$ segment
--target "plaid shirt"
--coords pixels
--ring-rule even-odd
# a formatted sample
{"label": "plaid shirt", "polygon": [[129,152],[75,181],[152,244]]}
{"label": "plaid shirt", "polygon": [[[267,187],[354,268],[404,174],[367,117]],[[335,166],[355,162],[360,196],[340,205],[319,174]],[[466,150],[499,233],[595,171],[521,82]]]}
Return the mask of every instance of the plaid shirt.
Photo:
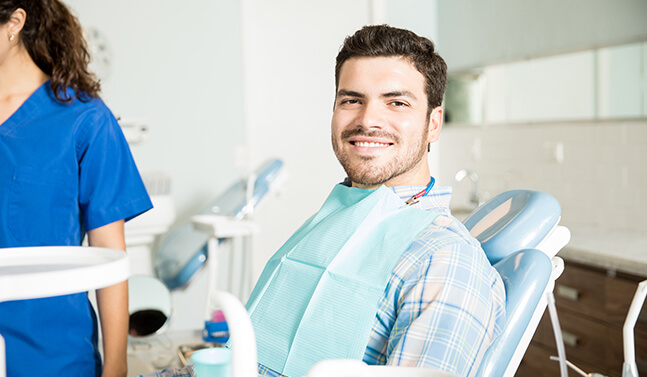
{"label": "plaid shirt", "polygon": [[[381,300],[364,356],[363,361],[371,365],[396,365],[437,369],[463,376],[474,376],[487,348],[500,333],[506,320],[504,287],[500,276],[490,264],[480,246],[460,222],[450,214],[449,207],[451,188],[447,187],[433,190],[412,206],[427,210],[433,209],[442,213],[429,227],[419,234],[398,261]],[[405,201],[422,190],[425,186],[398,186],[391,188]],[[259,376],[281,377],[280,373],[259,364]]]}
{"label": "plaid shirt", "polygon": [[[420,199],[416,206],[426,210],[434,209],[442,213],[428,228],[419,234],[397,263],[380,303],[372,331],[363,360],[369,365],[384,364],[438,369],[462,376],[474,376],[486,350],[501,331],[506,320],[505,311],[505,290],[500,276],[490,264],[480,246],[459,221],[451,216],[449,209],[452,188],[441,188]],[[401,186],[392,188],[402,198],[407,199],[421,190],[420,186]]]}
{"label": "plaid shirt", "polygon": [[[501,331],[506,319],[505,312],[505,292],[500,276],[489,263],[477,241],[471,237],[462,224],[450,214],[449,207],[451,188],[439,188],[421,198],[414,206],[422,209],[439,211],[441,215],[426,229],[420,233],[398,261],[381,300],[363,360],[368,364],[375,365],[383,364],[429,368],[446,371],[462,376],[474,376],[486,350]],[[420,186],[399,186],[392,188],[404,201],[425,188]],[[259,376],[277,377],[282,376],[259,363]],[[191,374],[168,374],[155,377],[189,377]]]}

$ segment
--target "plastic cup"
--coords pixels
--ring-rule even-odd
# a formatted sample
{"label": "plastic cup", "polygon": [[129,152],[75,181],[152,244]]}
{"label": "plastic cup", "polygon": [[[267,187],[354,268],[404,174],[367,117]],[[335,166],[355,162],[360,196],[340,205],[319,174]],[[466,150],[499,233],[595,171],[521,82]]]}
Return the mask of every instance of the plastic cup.
{"label": "plastic cup", "polygon": [[190,357],[196,370],[196,377],[231,377],[231,365],[232,353],[231,349],[222,347],[217,347],[215,348],[208,348],[199,350],[193,353]]}

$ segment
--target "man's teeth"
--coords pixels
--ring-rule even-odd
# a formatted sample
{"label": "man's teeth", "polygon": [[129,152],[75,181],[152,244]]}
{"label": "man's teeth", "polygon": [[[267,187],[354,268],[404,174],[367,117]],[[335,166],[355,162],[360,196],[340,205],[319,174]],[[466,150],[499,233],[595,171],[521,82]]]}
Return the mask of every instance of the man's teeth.
{"label": "man's teeth", "polygon": [[388,143],[369,142],[354,142],[355,146],[362,147],[385,147],[389,145]]}

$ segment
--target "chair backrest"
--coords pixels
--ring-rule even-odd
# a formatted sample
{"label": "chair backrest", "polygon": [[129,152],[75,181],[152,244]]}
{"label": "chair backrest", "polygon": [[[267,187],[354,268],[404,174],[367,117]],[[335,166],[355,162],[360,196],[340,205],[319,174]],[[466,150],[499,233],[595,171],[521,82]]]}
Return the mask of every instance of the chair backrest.
{"label": "chair backrest", "polygon": [[535,248],[557,227],[561,214],[561,208],[557,200],[550,195],[542,192],[527,190],[513,190],[499,194],[481,206],[465,219],[464,224],[472,236],[480,242],[490,262],[494,264],[511,254],[522,249]]}
{"label": "chair backrest", "polygon": [[526,349],[546,306],[545,294],[553,289],[555,280],[561,272],[561,259],[555,263],[550,259],[570,240],[570,234],[566,228],[558,226],[561,215],[561,208],[557,200],[549,194],[528,190],[511,190],[498,195],[481,206],[465,220],[464,224],[472,236],[479,240],[488,258],[502,277],[506,293],[506,310],[507,320],[502,332],[486,352],[477,373],[477,377],[490,377],[513,376]]}

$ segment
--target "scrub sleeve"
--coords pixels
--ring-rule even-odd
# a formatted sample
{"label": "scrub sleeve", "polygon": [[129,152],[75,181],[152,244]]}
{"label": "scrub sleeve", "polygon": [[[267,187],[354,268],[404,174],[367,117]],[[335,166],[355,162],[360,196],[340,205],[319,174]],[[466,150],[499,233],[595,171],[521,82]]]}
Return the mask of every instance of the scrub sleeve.
{"label": "scrub sleeve", "polygon": [[[55,99],[49,82],[45,82],[0,128],[0,247],[51,246],[81,245],[85,232],[122,219],[130,219],[153,207],[138,172],[126,141],[115,118],[99,98],[84,102],[75,99],[70,103],[59,102]],[[6,341],[7,377],[34,376],[101,376],[101,362],[97,346],[98,341],[97,320],[86,293],[56,297],[0,303],[0,332]]]}

